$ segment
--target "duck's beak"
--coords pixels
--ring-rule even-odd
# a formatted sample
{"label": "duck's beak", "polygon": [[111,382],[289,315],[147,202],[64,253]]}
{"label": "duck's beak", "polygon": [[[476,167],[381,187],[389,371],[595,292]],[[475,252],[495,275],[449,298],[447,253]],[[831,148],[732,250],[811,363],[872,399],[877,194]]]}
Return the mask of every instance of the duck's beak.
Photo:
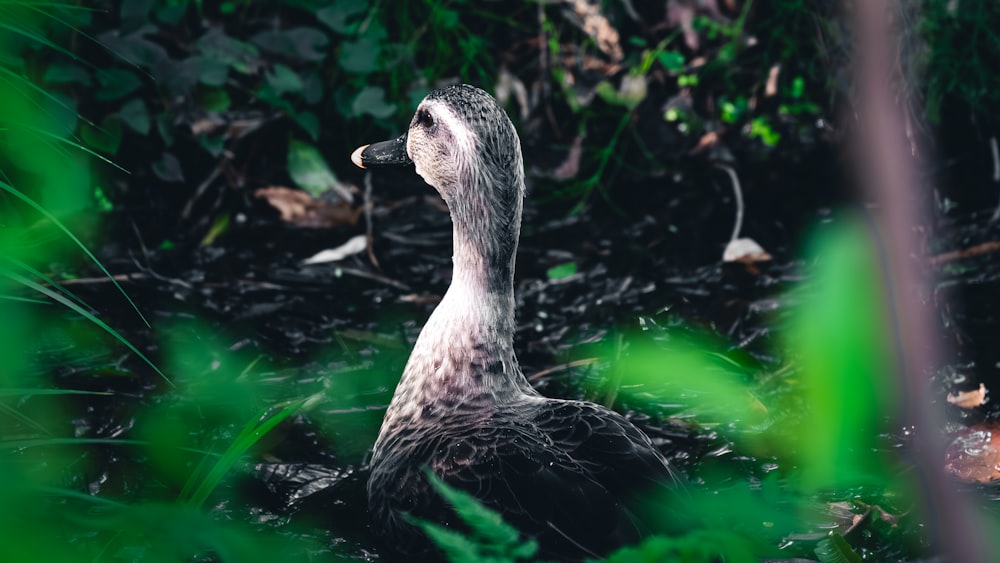
{"label": "duck's beak", "polygon": [[399,137],[393,140],[374,143],[357,148],[351,155],[352,163],[361,168],[365,168],[407,165],[413,163],[406,151],[406,143],[407,137],[405,133]]}

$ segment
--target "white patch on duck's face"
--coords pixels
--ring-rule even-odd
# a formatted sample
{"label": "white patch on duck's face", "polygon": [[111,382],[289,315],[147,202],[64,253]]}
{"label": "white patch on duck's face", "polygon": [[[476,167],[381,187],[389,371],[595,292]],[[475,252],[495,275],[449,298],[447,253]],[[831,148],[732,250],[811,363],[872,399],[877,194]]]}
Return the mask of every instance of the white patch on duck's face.
{"label": "white patch on duck's face", "polygon": [[[425,100],[419,107],[410,126],[407,138],[407,152],[414,164],[417,174],[438,191],[447,201],[453,191],[460,183],[460,179],[467,177],[476,165],[478,136],[443,103],[436,100]],[[430,122],[420,119],[421,114],[429,116]]]}

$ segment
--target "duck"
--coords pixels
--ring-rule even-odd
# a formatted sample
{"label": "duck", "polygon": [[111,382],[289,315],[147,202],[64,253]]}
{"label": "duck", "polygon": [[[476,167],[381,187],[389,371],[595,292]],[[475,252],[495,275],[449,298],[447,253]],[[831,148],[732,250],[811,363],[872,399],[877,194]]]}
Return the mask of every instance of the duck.
{"label": "duck", "polygon": [[640,540],[645,529],[628,501],[664,484],[671,489],[678,481],[673,467],[643,432],[621,414],[591,402],[545,397],[532,387],[519,366],[513,344],[515,325],[514,271],[525,192],[523,157],[518,133],[502,106],[486,90],[460,83],[433,91],[420,102],[405,133],[395,139],[361,146],[350,156],[355,165],[367,169],[412,165],[418,175],[441,195],[450,213],[453,227],[453,271],[451,283],[419,334],[388,407],[372,451],[367,491],[371,525],[395,558],[411,561],[439,560],[445,557],[415,524],[418,519],[461,531],[464,525],[429,481],[428,470],[449,486],[468,493],[538,544],[541,558],[568,561],[601,557]]}

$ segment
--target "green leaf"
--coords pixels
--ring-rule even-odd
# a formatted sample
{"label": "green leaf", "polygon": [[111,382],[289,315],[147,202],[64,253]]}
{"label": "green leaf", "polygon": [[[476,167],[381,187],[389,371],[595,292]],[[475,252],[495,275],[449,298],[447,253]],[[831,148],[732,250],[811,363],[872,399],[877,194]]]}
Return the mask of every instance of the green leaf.
{"label": "green leaf", "polygon": [[352,104],[352,112],[355,114],[369,114],[376,118],[384,119],[394,115],[397,109],[395,105],[386,103],[385,98],[385,92],[382,87],[374,86],[366,86],[358,95]]}
{"label": "green leaf", "polygon": [[259,50],[251,44],[228,37],[220,28],[212,28],[195,42],[196,48],[207,59],[214,60],[226,65],[243,74],[249,74],[255,71],[260,65]]}
{"label": "green leaf", "polygon": [[577,264],[574,262],[568,262],[552,267],[547,270],[547,277],[551,280],[556,280],[565,278],[573,275],[577,273]]}
{"label": "green leaf", "polygon": [[367,3],[354,0],[335,0],[332,4],[317,11],[316,16],[319,21],[339,33],[347,35],[355,33],[359,26],[360,22],[360,18],[356,17],[364,13],[368,7]]}
{"label": "green leaf", "polygon": [[324,91],[322,78],[316,71],[307,71],[303,77],[304,87],[301,93],[302,97],[308,104],[313,105],[320,103],[322,101]]}
{"label": "green leaf", "polygon": [[169,152],[165,152],[158,161],[153,163],[152,168],[157,177],[166,182],[184,182],[184,177],[180,162],[176,156]]}
{"label": "green leaf", "polygon": [[282,30],[271,30],[258,33],[251,38],[251,42],[266,51],[293,59],[300,59],[310,61],[320,61],[326,57],[326,48],[329,42],[327,35],[318,29],[307,27],[299,27]]}
{"label": "green leaf", "polygon": [[362,74],[369,74],[377,70],[380,52],[380,44],[374,37],[366,36],[354,41],[347,41],[342,44],[339,61],[342,68],[347,71]]}
{"label": "green leaf", "polygon": [[48,84],[66,84],[75,83],[90,86],[93,82],[90,74],[86,69],[79,65],[71,64],[53,64],[47,68],[42,80]]}
{"label": "green leaf", "polygon": [[168,96],[173,97],[187,96],[198,83],[202,73],[201,57],[193,57],[179,61],[171,61],[163,63],[161,74],[163,78],[158,84]]}
{"label": "green leaf", "polygon": [[537,554],[538,546],[534,540],[522,540],[522,533],[511,525],[504,521],[500,513],[483,505],[471,495],[448,485],[428,470],[426,474],[428,480],[435,489],[454,510],[472,532],[466,536],[427,521],[414,520],[444,552],[450,561],[510,561],[533,558]]}
{"label": "green leaf", "polygon": [[151,126],[151,119],[145,103],[140,99],[136,98],[129,101],[124,104],[117,114],[125,124],[139,134],[144,136],[149,133]]}
{"label": "green leaf", "polygon": [[292,116],[294,120],[303,130],[307,132],[314,141],[318,139],[320,129],[319,120],[313,112],[306,111],[294,113]]}
{"label": "green leaf", "polygon": [[814,551],[821,563],[862,563],[862,559],[854,551],[843,536],[835,533],[829,537],[819,541]]}
{"label": "green leaf", "polygon": [[794,99],[799,99],[803,97],[805,90],[805,80],[800,76],[796,76],[793,80],[789,93],[790,97]]}
{"label": "green leaf", "polygon": [[205,57],[198,56],[188,59],[199,68],[199,81],[203,84],[211,86],[224,86],[228,80],[229,66],[219,61]]}
{"label": "green leaf", "polygon": [[133,73],[129,71],[121,69],[104,69],[97,71],[97,78],[102,88],[96,93],[96,98],[103,101],[119,99],[137,90],[142,84],[141,80]]}
{"label": "green leaf", "polygon": [[276,64],[273,69],[267,72],[265,76],[268,84],[278,96],[288,92],[300,92],[304,87],[304,83],[295,71],[284,65],[280,64]]}
{"label": "green leaf", "polygon": [[112,155],[116,153],[120,145],[123,136],[122,121],[118,118],[114,116],[110,116],[102,121],[100,130],[91,126],[86,124],[82,124],[81,129],[81,135],[83,142],[93,149]]}
{"label": "green leaf", "polygon": [[212,112],[223,112],[228,110],[231,104],[231,98],[226,90],[219,88],[214,88],[210,89],[205,89],[200,92],[198,97],[201,107]]}
{"label": "green leaf", "polygon": [[685,63],[685,59],[683,55],[676,51],[668,51],[664,52],[660,52],[657,57],[660,62],[668,71],[679,72],[684,70]]}
{"label": "green leaf", "polygon": [[334,186],[338,181],[321,154],[315,147],[310,144],[295,140],[290,140],[287,161],[289,174],[297,186],[305,190],[315,197]]}

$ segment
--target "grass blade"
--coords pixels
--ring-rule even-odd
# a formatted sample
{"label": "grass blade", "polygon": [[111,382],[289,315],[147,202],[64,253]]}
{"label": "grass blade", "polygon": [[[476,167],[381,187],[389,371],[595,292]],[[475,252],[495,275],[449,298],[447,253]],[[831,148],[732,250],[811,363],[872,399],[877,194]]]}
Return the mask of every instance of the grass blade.
{"label": "grass blade", "polygon": [[172,387],[176,387],[174,383],[147,357],[122,335],[97,317],[66,297],[34,281],[14,273],[7,273],[7,276],[21,284],[47,296],[71,309],[98,326],[125,345],[146,363],[165,381]]}
{"label": "grass blade", "polygon": [[98,259],[62,222],[32,199],[5,182],[0,181],[0,189],[7,192],[16,197],[34,209],[49,220],[66,235],[87,255],[110,280],[126,299],[147,327],[151,328],[150,324],[133,301],[105,267]]}

